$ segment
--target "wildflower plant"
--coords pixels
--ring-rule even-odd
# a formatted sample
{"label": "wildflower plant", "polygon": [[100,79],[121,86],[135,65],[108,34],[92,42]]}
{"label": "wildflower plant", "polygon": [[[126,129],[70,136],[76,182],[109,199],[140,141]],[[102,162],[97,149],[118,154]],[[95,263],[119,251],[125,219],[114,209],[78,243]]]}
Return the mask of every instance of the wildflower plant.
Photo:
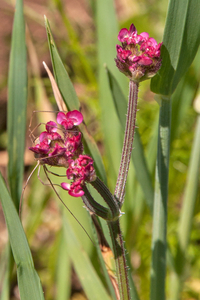
{"label": "wildflower plant", "polygon": [[[198,104],[196,105],[198,114],[193,149],[193,155],[186,189],[175,254],[171,250],[167,237],[168,175],[169,169],[172,96],[179,82],[190,66],[198,49],[200,37],[200,26],[195,11],[200,9],[200,3],[196,1],[170,1],[163,42],[159,43],[146,32],[138,33],[134,24],[120,30],[118,34],[118,40],[121,44],[111,51],[105,49],[111,40],[109,21],[112,21],[115,28],[116,21],[113,17],[114,9],[110,1],[97,1],[97,26],[99,49],[103,50],[99,57],[100,71],[100,102],[105,104],[102,112],[107,129],[105,137],[111,175],[119,165],[118,175],[113,177],[116,181],[115,188],[110,187],[99,150],[86,127],[78,98],[57,50],[48,20],[44,17],[55,80],[47,67],[45,66],[48,73],[59,110],[56,120],[48,120],[45,124],[45,131],[41,132],[29,150],[33,152],[39,165],[43,166],[49,183],[60,199],[57,187],[65,197],[76,198],[81,197],[89,216],[93,232],[92,240],[95,245],[104,280],[100,280],[99,273],[94,268],[79,244],[67,219],[63,217],[63,228],[61,242],[64,253],[68,253],[88,299],[102,299],[139,300],[141,291],[138,292],[132,277],[129,263],[130,259],[121,230],[121,219],[128,216],[122,212],[126,202],[137,197],[136,192],[131,187],[131,194],[127,192],[127,179],[130,166],[133,159],[136,168],[139,183],[142,188],[153,219],[152,240],[152,255],[150,277],[150,300],[166,300],[166,256],[171,257],[172,273],[172,291],[169,298],[175,300],[179,298],[185,274],[185,261],[197,191],[200,162],[199,134],[200,129]],[[9,123],[8,131],[9,137],[8,149],[9,155],[9,176],[10,194],[1,175],[0,180],[0,195],[9,233],[12,251],[16,263],[20,298],[33,300],[44,299],[41,283],[34,266],[32,257],[23,228],[15,207],[19,210],[23,173],[23,159],[22,155],[25,141],[26,79],[25,29],[23,15],[23,4],[21,0],[17,0],[14,27],[10,66],[8,119]],[[136,119],[139,83],[151,78],[151,90],[158,94],[159,115],[157,156],[155,174],[155,185],[153,188],[147,164],[136,126]],[[116,142],[113,127],[117,130],[119,121],[124,125],[124,111],[127,107],[125,131],[120,162],[113,162]],[[50,180],[48,175],[52,166],[64,170],[64,178],[59,185]],[[119,82],[127,77],[129,81],[128,104],[127,106]],[[108,78],[102,67],[104,60],[108,61],[107,70]],[[109,5],[109,14],[106,18],[107,11],[101,10],[105,5]],[[93,77],[88,66],[86,74],[92,81]],[[9,276],[4,277],[4,286],[8,286]],[[18,71],[20,67],[22,76],[18,85]],[[85,62],[79,48],[80,59],[85,67]],[[15,109],[19,109],[19,119],[15,113]],[[118,80],[121,73],[125,75],[122,80]],[[133,147],[135,134],[135,158]],[[111,123],[118,115],[116,124]],[[112,65],[109,57],[112,52]],[[113,116],[109,107],[113,107]],[[155,188],[154,201],[152,195]],[[65,23],[70,28],[66,18]],[[7,253],[7,259],[12,261]],[[67,244],[62,243],[66,238]],[[64,265],[61,260],[60,267]]]}

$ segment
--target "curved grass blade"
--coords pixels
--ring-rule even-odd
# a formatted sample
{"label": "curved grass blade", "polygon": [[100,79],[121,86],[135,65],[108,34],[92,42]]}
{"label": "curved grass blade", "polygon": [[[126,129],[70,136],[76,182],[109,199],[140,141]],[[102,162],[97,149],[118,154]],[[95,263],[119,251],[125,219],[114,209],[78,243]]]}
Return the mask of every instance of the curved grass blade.
{"label": "curved grass blade", "polygon": [[27,89],[27,68],[26,55],[25,32],[25,26],[23,12],[23,0],[17,0],[14,21],[12,38],[10,60],[8,86],[8,152],[9,156],[8,173],[9,182],[12,198],[18,211],[23,181],[24,161],[25,136],[26,122]]}
{"label": "curved grass blade", "polygon": [[16,210],[14,206],[13,202],[7,189],[3,178],[0,173],[0,197],[7,226],[8,229],[10,242],[15,262],[16,262],[17,270],[18,283],[20,294],[20,299],[23,300],[44,300],[44,297],[40,280],[34,266],[32,258],[31,253],[23,228]]}
{"label": "curved grass blade", "polygon": [[[144,151],[141,142],[139,133],[137,129],[135,131],[134,141],[133,144],[134,150],[132,153],[132,159],[135,167],[137,180],[138,180],[142,188],[147,204],[149,207],[151,212],[153,212],[153,204],[154,192],[152,184],[151,179],[146,162],[144,154]],[[123,129],[125,128],[127,108],[127,105],[125,97],[117,81],[109,69],[107,67],[107,72],[108,76],[109,84],[112,95],[113,100],[118,117],[121,125]]]}
{"label": "curved grass blade", "polygon": [[[53,67],[55,79],[62,95],[63,99],[69,110],[75,110],[73,109],[79,110],[79,105],[80,107],[79,101],[73,86],[66,70],[62,62],[56,47],[51,31],[49,23],[45,16],[45,23],[49,45],[50,55],[51,53],[51,59]],[[98,176],[106,183],[106,176],[105,171],[101,157],[100,153],[94,140],[87,130],[85,124],[80,126],[82,132],[89,152],[94,160],[95,165]]]}
{"label": "curved grass blade", "polygon": [[200,10],[200,0],[171,0],[169,5],[163,41],[163,45],[161,50],[161,54],[163,59],[161,68],[155,77],[151,81],[151,90],[157,94],[166,95],[171,95],[174,91],[181,78],[186,72],[191,64],[195,56],[199,46],[200,42],[200,24],[199,20]]}
{"label": "curved grass blade", "polygon": [[178,236],[178,244],[177,251],[175,259],[176,267],[176,274],[174,274],[172,285],[173,286],[171,294],[171,299],[174,300],[180,297],[181,288],[184,281],[185,269],[187,258],[187,250],[191,231],[194,212],[195,205],[197,198],[197,193],[199,185],[200,163],[200,94],[199,96],[199,115],[198,113],[193,145],[190,160],[187,181],[184,194],[183,200],[183,204],[179,223]]}
{"label": "curved grass blade", "polygon": [[68,245],[68,254],[70,257],[84,290],[89,300],[102,300],[102,299],[106,300],[110,300],[110,298],[107,293],[102,283],[96,273],[88,257],[85,252],[84,252],[75,235],[67,219],[68,218],[63,218],[63,224],[65,233],[65,237]]}

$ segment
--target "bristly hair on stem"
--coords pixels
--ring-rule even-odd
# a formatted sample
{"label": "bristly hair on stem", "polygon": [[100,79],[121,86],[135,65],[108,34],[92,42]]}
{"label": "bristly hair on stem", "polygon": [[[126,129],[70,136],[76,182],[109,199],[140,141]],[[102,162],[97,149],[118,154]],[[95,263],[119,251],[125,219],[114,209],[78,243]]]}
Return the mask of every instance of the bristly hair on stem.
{"label": "bristly hair on stem", "polygon": [[127,179],[132,150],[135,128],[136,117],[137,107],[138,89],[139,83],[134,81],[130,80],[129,85],[129,99],[127,111],[127,116],[125,133],[123,146],[120,167],[119,172],[115,189],[115,194],[114,194],[118,201],[120,206],[121,207],[124,201],[125,187]]}

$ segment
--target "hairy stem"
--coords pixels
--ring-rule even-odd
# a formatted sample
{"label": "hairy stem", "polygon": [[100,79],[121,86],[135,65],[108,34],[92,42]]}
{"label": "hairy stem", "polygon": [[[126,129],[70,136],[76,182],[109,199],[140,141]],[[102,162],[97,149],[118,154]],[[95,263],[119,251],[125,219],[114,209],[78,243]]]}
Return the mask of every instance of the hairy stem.
{"label": "hairy stem", "polygon": [[115,221],[107,222],[109,229],[111,237],[114,253],[116,268],[116,273],[118,281],[118,285],[120,297],[121,300],[129,300],[131,299],[128,279],[128,272],[126,262],[125,254],[124,243],[120,228],[119,218]]}
{"label": "hairy stem", "polygon": [[131,156],[135,127],[136,115],[137,107],[138,89],[139,83],[130,80],[129,85],[129,99],[127,112],[127,116],[125,133],[120,166],[119,172],[115,189],[115,194],[114,194],[120,204],[120,206],[122,206],[124,198],[125,186],[126,184],[129,167]]}

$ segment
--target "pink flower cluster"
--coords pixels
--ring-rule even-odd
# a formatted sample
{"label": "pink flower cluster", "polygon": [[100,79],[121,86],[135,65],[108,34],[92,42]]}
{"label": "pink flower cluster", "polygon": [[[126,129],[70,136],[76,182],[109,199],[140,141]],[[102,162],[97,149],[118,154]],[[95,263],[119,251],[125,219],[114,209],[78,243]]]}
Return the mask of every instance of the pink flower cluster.
{"label": "pink flower cluster", "polygon": [[93,162],[92,158],[86,155],[79,155],[79,156],[76,160],[72,161],[71,162],[69,167],[66,172],[67,178],[74,181],[71,185],[68,183],[61,183],[62,188],[68,190],[70,195],[76,197],[81,196],[85,193],[82,189],[83,186],[85,181],[90,182],[94,181],[96,178],[95,170],[94,169]]}
{"label": "pink flower cluster", "polygon": [[121,29],[118,35],[118,39],[122,44],[122,46],[116,45],[117,53],[117,58],[115,59],[116,65],[120,71],[132,80],[138,82],[149,78],[155,75],[161,66],[161,62],[160,51],[162,43],[157,44],[156,39],[150,38],[148,33],[144,32],[138,35],[134,24],[131,25],[129,30],[125,28]]}
{"label": "pink flower cluster", "polygon": [[[39,143],[29,149],[34,152],[36,157],[40,162],[42,164],[47,164],[53,166],[61,166],[67,168],[66,174],[68,179],[73,180],[73,184],[65,183],[60,184],[64,189],[68,190],[70,195],[77,197],[82,196],[84,193],[82,189],[86,181],[89,182],[94,181],[96,177],[95,171],[93,165],[93,160],[88,156],[82,155],[83,151],[82,137],[80,132],[77,127],[84,120],[82,115],[79,111],[75,110],[67,113],[59,112],[57,116],[57,122],[58,123],[51,121],[46,124],[46,131],[42,132],[39,137]],[[61,125],[62,137],[58,132],[57,134],[58,127],[57,123]]]}

